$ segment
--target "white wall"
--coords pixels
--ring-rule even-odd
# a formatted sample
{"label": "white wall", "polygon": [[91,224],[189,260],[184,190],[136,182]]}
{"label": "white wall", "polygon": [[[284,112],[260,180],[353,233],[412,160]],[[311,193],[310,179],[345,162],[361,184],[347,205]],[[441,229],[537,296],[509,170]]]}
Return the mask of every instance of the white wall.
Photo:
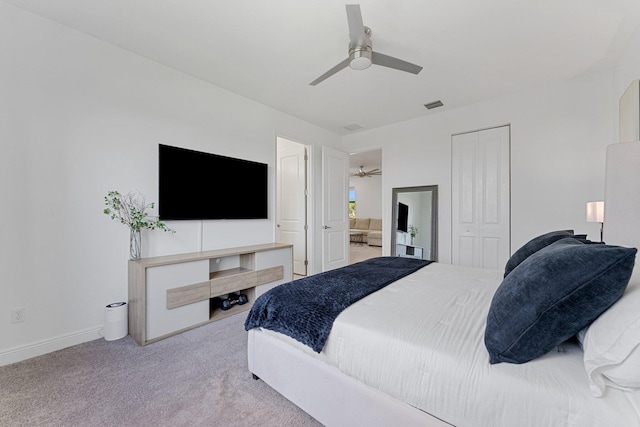
{"label": "white wall", "polygon": [[[605,72],[526,92],[465,107],[429,114],[424,117],[344,137],[345,148],[349,151],[362,151],[369,146],[382,147],[384,169],[383,182],[383,224],[389,224],[391,212],[391,187],[439,185],[438,249],[439,261],[451,263],[451,134],[511,124],[511,173],[512,251],[537,234],[556,229],[574,228],[595,238],[599,231],[597,224],[585,223],[585,205],[588,200],[602,200],[604,193],[605,146],[615,141],[613,106],[619,96],[613,88],[613,72]],[[383,233],[383,253],[389,254],[390,235],[388,231]]]}
{"label": "white wall", "polygon": [[[0,2],[0,139],[3,149],[0,158],[0,219],[3,229],[0,247],[1,294],[0,301],[0,365],[95,338],[104,321],[104,305],[127,298],[128,229],[103,215],[103,198],[109,190],[139,190],[151,201],[157,201],[157,144],[162,143],[261,162],[269,164],[270,194],[269,220],[256,221],[170,222],[177,231],[175,235],[153,232],[143,233],[143,256],[199,251],[202,225],[202,249],[209,249],[274,241],[275,137],[279,133],[314,146],[312,170],[320,171],[321,145],[340,147],[340,137],[322,129],[54,23]],[[26,322],[10,324],[10,309],[25,307]],[[313,240],[314,263],[320,265],[320,238]],[[316,191],[313,216],[320,218],[320,198]],[[321,188],[318,176],[314,188]],[[231,185],[226,182],[211,185]]]}
{"label": "white wall", "polygon": [[382,179],[380,175],[369,176],[363,178],[356,176],[349,177],[349,186],[356,189],[356,216],[360,218],[382,218]]}

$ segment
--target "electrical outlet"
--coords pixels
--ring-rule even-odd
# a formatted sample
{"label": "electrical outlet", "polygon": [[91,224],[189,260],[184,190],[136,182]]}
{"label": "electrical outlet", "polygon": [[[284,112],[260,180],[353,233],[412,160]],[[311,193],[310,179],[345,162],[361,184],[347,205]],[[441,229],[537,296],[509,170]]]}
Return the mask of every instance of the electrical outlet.
{"label": "electrical outlet", "polygon": [[26,319],[26,312],[24,307],[20,307],[22,308],[16,308],[11,310],[11,323],[17,323],[24,322]]}

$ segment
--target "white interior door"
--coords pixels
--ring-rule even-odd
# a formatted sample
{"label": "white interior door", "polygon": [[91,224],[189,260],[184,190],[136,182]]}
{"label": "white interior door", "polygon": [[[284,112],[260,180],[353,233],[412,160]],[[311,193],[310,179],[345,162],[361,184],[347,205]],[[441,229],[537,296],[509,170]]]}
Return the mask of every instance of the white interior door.
{"label": "white interior door", "polygon": [[484,268],[502,269],[510,255],[510,126],[490,129],[452,136],[452,264]]}
{"label": "white interior door", "polygon": [[323,257],[322,266],[325,271],[348,265],[349,261],[349,236],[348,199],[348,175],[349,161],[348,154],[328,147],[322,147],[322,195],[323,199],[322,236]]}
{"label": "white interior door", "polygon": [[293,244],[293,274],[307,276],[307,209],[307,148],[303,144],[277,137],[277,166],[276,215],[276,238],[278,242]]}

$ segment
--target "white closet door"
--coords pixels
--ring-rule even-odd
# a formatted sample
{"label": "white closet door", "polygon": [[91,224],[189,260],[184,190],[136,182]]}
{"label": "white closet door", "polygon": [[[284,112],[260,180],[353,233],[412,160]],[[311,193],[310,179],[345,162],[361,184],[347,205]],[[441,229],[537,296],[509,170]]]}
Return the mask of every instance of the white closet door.
{"label": "white closet door", "polygon": [[483,268],[503,269],[510,255],[510,126],[495,128],[452,136],[452,264]]}

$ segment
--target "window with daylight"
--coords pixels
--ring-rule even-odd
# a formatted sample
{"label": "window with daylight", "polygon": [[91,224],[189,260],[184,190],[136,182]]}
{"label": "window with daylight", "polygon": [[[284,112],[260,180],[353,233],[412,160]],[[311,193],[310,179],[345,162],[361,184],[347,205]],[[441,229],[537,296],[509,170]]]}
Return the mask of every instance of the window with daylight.
{"label": "window with daylight", "polygon": [[353,188],[349,188],[349,218],[355,218],[356,216],[356,193],[355,188],[351,187]]}

